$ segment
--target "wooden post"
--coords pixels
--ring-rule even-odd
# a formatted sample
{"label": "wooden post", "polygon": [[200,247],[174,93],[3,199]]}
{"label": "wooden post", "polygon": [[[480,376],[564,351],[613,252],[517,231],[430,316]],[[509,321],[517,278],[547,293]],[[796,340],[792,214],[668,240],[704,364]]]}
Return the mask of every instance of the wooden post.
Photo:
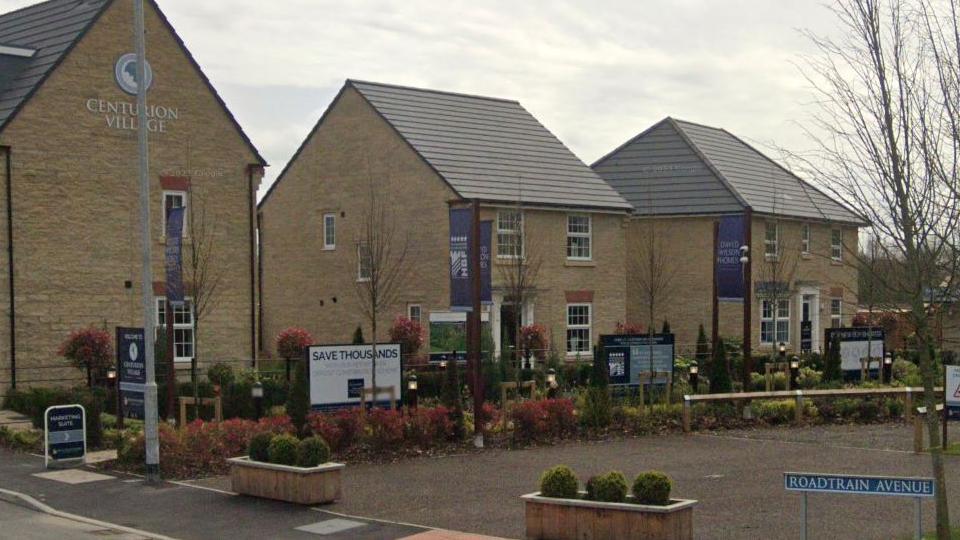
{"label": "wooden post", "polygon": [[796,390],[795,407],[795,422],[798,424],[802,423],[803,417],[803,395],[801,390]]}
{"label": "wooden post", "polygon": [[712,300],[712,344],[711,351],[716,351],[719,341],[719,302],[718,279],[717,275],[718,267],[718,252],[719,230],[720,225],[719,221],[715,221],[713,225],[713,250],[712,257],[713,261]]}
{"label": "wooden post", "polygon": [[642,380],[639,385],[639,409],[641,413],[643,413],[645,406],[644,389],[644,385]]}
{"label": "wooden post", "polygon": [[773,379],[771,371],[771,366],[769,362],[764,364],[765,372],[765,391],[769,392],[772,391],[773,383]]}
{"label": "wooden post", "polygon": [[215,417],[216,421],[221,422],[223,421],[222,404],[222,399],[219,395],[214,398]]}
{"label": "wooden post", "polygon": [[918,414],[914,415],[914,453],[921,453],[924,451],[923,438],[923,434],[924,414],[918,412]]}
{"label": "wooden post", "polygon": [[905,390],[904,399],[904,416],[905,420],[909,422],[913,417],[913,403],[912,388],[908,386]]}
{"label": "wooden post", "polygon": [[684,433],[688,433],[691,431],[692,415],[690,396],[686,394],[683,399],[683,406],[682,415],[683,429]]}

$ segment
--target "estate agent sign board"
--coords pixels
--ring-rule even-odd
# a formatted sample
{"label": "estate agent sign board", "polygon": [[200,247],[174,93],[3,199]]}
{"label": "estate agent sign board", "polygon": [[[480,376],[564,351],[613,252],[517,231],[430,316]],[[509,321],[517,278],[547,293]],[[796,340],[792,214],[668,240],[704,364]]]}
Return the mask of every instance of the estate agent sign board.
{"label": "estate agent sign board", "polygon": [[869,356],[875,359],[884,358],[884,329],[876,327],[854,327],[852,328],[830,328],[826,330],[826,344],[832,343],[833,336],[838,337],[840,344],[841,368],[845,371],[854,371],[859,372],[861,368],[860,360],[867,358],[869,349]]}
{"label": "estate agent sign board", "polygon": [[945,366],[946,370],[946,384],[945,388],[946,398],[946,402],[949,418],[954,419],[960,419],[960,366]]}
{"label": "estate agent sign board", "polygon": [[[649,383],[652,356],[652,371],[672,374],[674,366],[674,334],[654,334],[652,338],[653,344],[651,348],[651,337],[647,335],[601,335],[601,343],[607,358],[610,384],[636,386]],[[665,384],[669,382],[662,377],[654,379],[654,384]]]}
{"label": "estate agent sign board", "polygon": [[61,463],[79,461],[82,465],[86,451],[85,428],[85,409],[79,404],[52,406],[47,408],[44,415],[45,468],[49,466],[50,462]]}
{"label": "estate agent sign board", "polygon": [[146,377],[144,350],[145,350],[144,328],[132,328],[116,327],[116,346],[118,365],[120,400],[123,417],[144,420],[144,396]]}
{"label": "estate agent sign board", "polygon": [[[308,347],[307,354],[309,366],[310,407],[315,410],[332,410],[361,405],[361,392],[363,388],[372,388],[372,346],[368,344],[363,345],[316,345]],[[377,344],[376,381],[378,387],[393,387],[399,404],[402,399],[401,373],[402,369],[400,344]],[[382,400],[376,403],[380,406],[392,405]]]}

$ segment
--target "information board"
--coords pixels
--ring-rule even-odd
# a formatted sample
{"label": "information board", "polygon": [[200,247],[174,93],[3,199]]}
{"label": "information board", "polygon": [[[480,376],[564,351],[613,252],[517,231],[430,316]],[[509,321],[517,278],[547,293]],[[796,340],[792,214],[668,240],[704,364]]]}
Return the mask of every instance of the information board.
{"label": "information board", "polygon": [[50,462],[83,461],[86,453],[85,424],[85,408],[77,403],[70,405],[52,406],[47,408],[44,415],[45,466],[49,466]]}
{"label": "information board", "polygon": [[[643,384],[649,384],[651,368],[655,372],[672,374],[674,366],[675,348],[674,334],[653,334],[651,348],[651,336],[647,335],[626,334],[622,335],[601,335],[601,344],[607,359],[610,384],[636,386]],[[666,384],[668,380],[662,376],[653,380],[653,384]]]}
{"label": "information board", "polygon": [[[882,359],[885,353],[884,348],[884,342],[885,334],[882,328],[852,327],[854,328],[830,328],[826,330],[826,342],[829,346],[835,336],[840,340],[841,369],[845,371],[855,371],[859,373],[861,369],[861,360],[869,356],[875,359]],[[872,369],[879,369],[879,363],[875,360]]]}
{"label": "information board", "polygon": [[954,366],[945,366],[946,370],[946,384],[945,388],[946,398],[946,403],[948,410],[948,417],[951,419],[960,420],[960,366]]}
{"label": "information board", "polygon": [[[361,405],[361,389],[372,387],[372,346],[368,344],[362,345],[315,345],[307,348],[307,358],[309,362],[310,407],[317,410],[333,410]],[[402,388],[401,381],[402,365],[400,344],[377,344],[376,381],[378,387],[393,387],[397,405],[402,401]],[[392,406],[387,394],[379,394],[376,406]]]}
{"label": "information board", "polygon": [[146,378],[144,346],[145,348],[144,328],[132,328],[116,327],[116,344],[120,399],[123,417],[127,418],[144,420],[144,397]]}

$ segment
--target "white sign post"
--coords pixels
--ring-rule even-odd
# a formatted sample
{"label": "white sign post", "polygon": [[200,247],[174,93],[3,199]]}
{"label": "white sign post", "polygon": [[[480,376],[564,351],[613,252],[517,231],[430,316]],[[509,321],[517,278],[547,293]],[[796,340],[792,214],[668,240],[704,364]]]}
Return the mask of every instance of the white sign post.
{"label": "white sign post", "polygon": [[[330,410],[361,405],[363,389],[371,387],[372,355],[372,345],[317,345],[308,347],[307,354],[309,365],[310,397],[311,408],[317,410]],[[393,387],[395,396],[400,397],[402,388],[401,382],[402,372],[401,350],[399,344],[378,344],[376,368],[378,387]]]}

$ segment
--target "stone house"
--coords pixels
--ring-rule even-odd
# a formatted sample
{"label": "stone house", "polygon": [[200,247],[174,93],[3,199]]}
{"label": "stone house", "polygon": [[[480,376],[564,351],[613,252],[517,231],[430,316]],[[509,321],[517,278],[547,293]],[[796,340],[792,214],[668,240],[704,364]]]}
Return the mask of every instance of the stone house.
{"label": "stone house", "polygon": [[[516,101],[348,80],[259,205],[264,348],[287,326],[303,326],[322,343],[347,343],[358,325],[370,341],[370,329],[362,312],[355,284],[364,278],[358,234],[372,196],[388,203],[397,231],[409,239],[408,268],[397,302],[382,314],[379,339],[384,340],[392,320],[401,314],[421,322],[428,332],[426,349],[440,354],[462,346],[448,340],[451,325],[463,327],[464,313],[450,311],[449,272],[449,210],[451,202],[480,201],[482,219],[492,220],[492,302],[481,314],[496,353],[516,344],[515,321],[543,324],[548,329],[550,347],[566,359],[590,358],[591,345],[625,318],[624,229],[630,205]],[[506,271],[536,259],[540,263],[530,302],[516,307],[506,286]]]}
{"label": "stone house", "polygon": [[[678,353],[692,354],[700,325],[711,335],[715,222],[727,216],[740,216],[745,224],[740,241],[749,248],[751,314],[750,337],[753,351],[771,353],[782,343],[791,351],[822,349],[826,327],[849,325],[857,307],[857,271],[853,260],[858,248],[858,228],[865,225],[865,220],[734,135],[723,130],[667,117],[593,163],[592,168],[634,206],[627,234],[627,318],[632,322],[647,324],[650,299],[644,277],[660,265],[671,278],[663,298],[654,298],[655,321],[668,320],[678,342]],[[719,303],[720,336],[743,339],[743,301]]]}
{"label": "stone house", "polygon": [[[113,332],[115,326],[142,326],[136,115],[136,88],[132,1],[126,0],[52,0],[0,15],[0,140],[2,189],[0,251],[0,397],[12,386],[75,384],[84,376],[56,354],[58,347],[72,330],[93,326]],[[266,165],[155,2],[145,2],[148,69],[148,115],[153,243],[153,285],[159,322],[164,320],[163,226],[166,208],[187,205],[184,258],[194,249],[207,254],[206,271],[218,275],[218,286],[198,322],[191,303],[174,312],[177,367],[189,367],[191,359],[248,362],[256,353],[255,193]],[[197,275],[185,262],[185,279]]]}

